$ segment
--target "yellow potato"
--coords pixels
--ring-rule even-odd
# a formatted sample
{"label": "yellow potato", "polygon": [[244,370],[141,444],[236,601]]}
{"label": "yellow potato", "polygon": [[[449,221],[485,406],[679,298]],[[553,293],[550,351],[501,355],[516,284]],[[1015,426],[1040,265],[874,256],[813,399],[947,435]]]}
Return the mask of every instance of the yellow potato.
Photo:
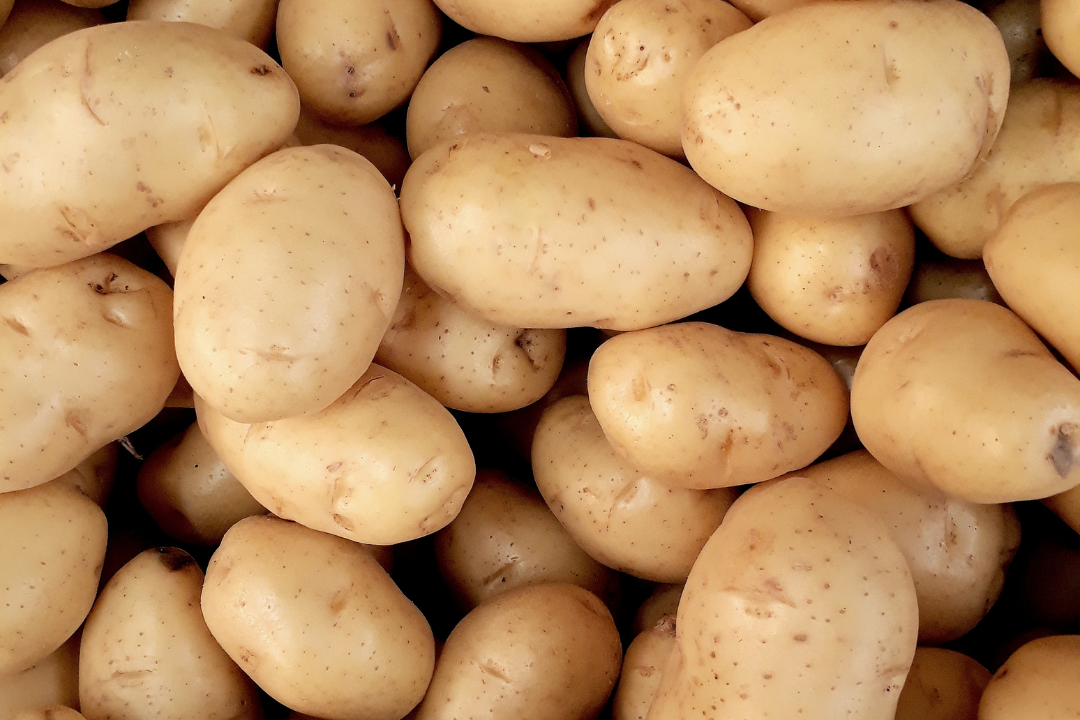
{"label": "yellow potato", "polygon": [[409,262],[428,285],[479,318],[514,327],[551,328],[586,326],[624,330],[649,327],[678,319],[726,299],[739,288],[749,269],[753,243],[748,223],[737,205],[677,162],[628,141],[593,138],[556,138],[532,135],[480,133],[436,145],[413,163],[404,181],[401,196],[402,218],[411,237]]}
{"label": "yellow potato", "polygon": [[0,76],[6,75],[25,57],[46,43],[74,31],[104,23],[105,19],[100,11],[92,8],[79,8],[58,0],[20,0],[12,8],[6,22],[0,20]]}
{"label": "yellow potato", "polygon": [[492,36],[523,43],[547,42],[573,39],[590,33],[606,10],[614,4],[617,0],[547,0],[543,2],[532,2],[525,0],[435,0],[438,7],[454,22],[478,34]]}
{"label": "yellow potato", "polygon": [[8,674],[0,675],[0,718],[8,719],[17,713],[45,706],[60,705],[71,707],[78,707],[78,661],[81,632],[77,632],[55,651],[25,670]]}
{"label": "yellow potato", "polygon": [[985,15],[959,0],[866,0],[858,2],[837,0],[811,3],[775,15],[718,43],[701,58],[683,88],[683,144],[687,159],[706,181],[740,202],[766,210],[820,217],[848,216],[903,207],[963,179],[988,152],[999,130],[1009,93],[1009,60],[999,31]]}
{"label": "yellow potato", "polygon": [[179,376],[172,338],[172,292],[162,280],[116,256],[101,254],[62,266],[30,272],[0,286],[0,448],[0,493],[45,483],[72,469],[103,446],[141,427],[159,412]]}
{"label": "yellow potato", "polygon": [[1046,44],[1056,57],[1075,76],[1080,76],[1080,7],[1070,0],[1041,0],[1040,4],[1042,32]]}
{"label": "yellow potato", "polygon": [[1021,720],[1027,718],[1037,718],[1041,720],[1066,720],[1080,716],[1080,691],[1075,680],[1080,671],[1080,635],[1057,635],[1032,640],[1016,650],[991,678],[981,697],[978,716],[979,720]]}
{"label": "yellow potato", "polygon": [[63,35],[23,60],[0,84],[0,114],[5,132],[0,133],[0,211],[6,231],[0,240],[0,262],[44,267],[56,265],[97,253],[154,225],[189,218],[242,169],[281,144],[295,124],[299,110],[296,89],[288,76],[261,50],[224,32],[193,24],[137,21],[102,25]]}
{"label": "yellow potato", "polygon": [[408,151],[402,139],[391,133],[379,122],[356,126],[339,127],[327,124],[302,107],[299,119],[294,133],[300,145],[332,144],[342,146],[363,156],[375,165],[395,190],[399,188],[411,161]]}
{"label": "yellow potato", "polygon": [[991,676],[990,672],[976,661],[958,652],[942,648],[920,647],[916,649],[913,662],[898,703],[895,720],[977,720],[979,700]]}
{"label": "yellow potato", "polygon": [[126,16],[127,20],[154,20],[195,23],[219,29],[265,50],[273,33],[278,0],[169,0],[129,0]]}
{"label": "yellow potato", "polygon": [[675,644],[675,615],[663,616],[654,626],[637,634],[626,650],[619,681],[612,702],[612,720],[645,720],[662,678],[663,667]]}
{"label": "yellow potato", "polygon": [[613,138],[619,137],[607,124],[599,114],[589,97],[585,81],[585,66],[588,48],[591,42],[591,35],[585,37],[572,52],[567,60],[566,77],[566,82],[576,108],[580,135]]}

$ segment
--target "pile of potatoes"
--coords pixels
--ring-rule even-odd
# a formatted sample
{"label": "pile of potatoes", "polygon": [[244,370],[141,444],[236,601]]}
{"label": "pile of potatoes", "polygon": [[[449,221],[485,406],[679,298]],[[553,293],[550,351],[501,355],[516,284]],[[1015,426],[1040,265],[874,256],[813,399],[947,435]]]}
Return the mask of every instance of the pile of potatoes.
{"label": "pile of potatoes", "polygon": [[731,0],[120,0],[0,0],[0,720],[305,720],[769,720],[1059,720],[1080,712],[1080,121],[1080,5],[1074,0]]}

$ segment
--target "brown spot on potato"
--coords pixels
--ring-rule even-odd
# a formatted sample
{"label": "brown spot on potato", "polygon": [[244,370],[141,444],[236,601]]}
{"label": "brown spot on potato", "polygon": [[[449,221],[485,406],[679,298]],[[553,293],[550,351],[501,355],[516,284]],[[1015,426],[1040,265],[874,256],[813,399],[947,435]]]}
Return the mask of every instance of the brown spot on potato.
{"label": "brown spot on potato", "polygon": [[252,67],[250,73],[260,76],[265,76],[271,74],[272,70],[267,64],[262,64]]}
{"label": "brown spot on potato", "polygon": [[73,429],[78,434],[85,439],[88,437],[87,424],[82,412],[78,410],[70,409],[65,415],[65,425]]}
{"label": "brown spot on potato", "polygon": [[521,349],[530,365],[531,369],[535,371],[539,370],[542,366],[544,358],[539,356],[540,350],[540,344],[536,339],[541,330],[525,329],[520,332],[514,341],[515,346]]}
{"label": "brown spot on potato", "polygon": [[808,635],[800,633],[793,636],[793,641],[803,643],[808,641]]}
{"label": "brown spot on potato", "polygon": [[186,552],[178,548],[172,547],[160,547],[156,549],[159,562],[171,572],[176,572],[195,564],[193,557]]}
{"label": "brown spot on potato", "polygon": [[24,336],[29,336],[30,332],[28,327],[20,321],[14,318],[5,318],[5,324],[15,332]]}
{"label": "brown spot on potato", "polygon": [[1076,462],[1076,445],[1074,437],[1077,430],[1077,425],[1073,423],[1064,423],[1057,428],[1057,433],[1050,451],[1047,456],[1058,475],[1063,478],[1068,476]]}

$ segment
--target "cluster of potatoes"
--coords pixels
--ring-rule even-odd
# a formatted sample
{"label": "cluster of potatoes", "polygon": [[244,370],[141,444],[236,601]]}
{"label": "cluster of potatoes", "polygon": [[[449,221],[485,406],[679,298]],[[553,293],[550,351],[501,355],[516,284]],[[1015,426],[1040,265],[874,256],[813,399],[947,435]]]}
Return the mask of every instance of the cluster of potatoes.
{"label": "cluster of potatoes", "polygon": [[[1072,0],[1007,0],[980,8],[955,0],[136,0],[0,0],[0,544],[0,719],[581,720],[1057,720],[1080,715],[1080,611],[1029,635],[996,638],[992,654],[964,655],[1012,576],[1024,516],[1080,529],[1080,4]],[[1070,588],[1064,561],[1041,582]]]}

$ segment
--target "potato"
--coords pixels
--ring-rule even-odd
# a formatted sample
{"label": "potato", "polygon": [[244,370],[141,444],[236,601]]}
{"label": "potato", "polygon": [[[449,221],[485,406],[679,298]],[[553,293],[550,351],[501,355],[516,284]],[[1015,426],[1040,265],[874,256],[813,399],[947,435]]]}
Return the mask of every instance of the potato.
{"label": "potato", "polygon": [[210,2],[206,0],[129,0],[126,20],[153,20],[195,23],[219,29],[265,50],[273,33],[278,0],[229,0],[225,2]]}
{"label": "potato", "polygon": [[1068,0],[1041,0],[1040,5],[1042,32],[1046,44],[1057,59],[1075,76],[1080,76],[1080,39],[1080,10],[1075,3]]}
{"label": "potato", "polygon": [[738,206],[678,163],[629,141],[480,133],[436,145],[412,164],[400,192],[402,217],[411,238],[409,262],[430,287],[470,312],[491,322],[514,327],[555,328],[586,326],[623,330],[649,327],[678,319],[726,299],[739,288],[749,269],[753,241],[748,224]]}
{"label": "potato", "polygon": [[112,442],[90,455],[73,469],[55,479],[53,483],[63,483],[75,487],[101,507],[105,507],[115,481],[118,461],[118,443]]}
{"label": "potato", "polygon": [[330,2],[323,0],[280,0],[278,8],[276,36],[283,67],[295,81],[304,105],[323,120],[335,125],[360,125],[372,122],[406,101],[438,48],[441,37],[441,16],[430,0],[360,0],[356,2]]}
{"label": "potato", "polygon": [[1074,369],[1080,370],[1080,327],[1077,323],[1074,309],[1080,305],[1080,246],[1076,238],[1076,230],[1080,225],[1080,182],[1049,186],[1030,192],[1014,204],[996,233],[990,237],[983,250],[986,269],[1008,306],[1061,353]]}
{"label": "potato", "polygon": [[141,720],[146,717],[183,719],[197,717],[209,720],[245,719],[262,720],[262,709],[255,686],[220,647],[208,629],[199,606],[204,574],[191,556],[177,548],[160,547],[142,552],[117,572],[101,592],[86,622],[82,637],[79,666],[79,693],[82,712],[92,719]]}
{"label": "potato", "polygon": [[941,648],[918,647],[898,703],[895,720],[977,720],[979,700],[991,676],[988,670],[971,658],[958,652]]}
{"label": "potato", "polygon": [[997,229],[1011,207],[1018,199],[1033,189],[1055,183],[1080,181],[1080,107],[1080,84],[1074,80],[1039,78],[1013,88],[1000,134],[986,159],[968,176],[909,207],[912,220],[942,252],[954,257],[972,259],[981,257],[984,244]]}
{"label": "potato", "polygon": [[851,395],[852,418],[861,441],[879,462],[906,482],[976,503],[998,503],[1041,498],[1064,491],[1080,483],[1080,381],[1054,358],[1031,329],[1009,310],[992,303],[961,298],[923,302],[897,315],[883,326],[865,348],[856,370]]}
{"label": "potato", "polygon": [[379,122],[356,126],[340,127],[327,124],[302,107],[300,115],[294,134],[301,145],[335,144],[344,147],[365,157],[377,168],[396,191],[399,187],[412,160],[402,139],[391,133]]}
{"label": "potato", "polygon": [[909,205],[963,179],[987,155],[1000,127],[1009,93],[1009,60],[999,31],[985,15],[958,0],[868,0],[855,3],[839,0],[810,3],[771,17],[718,43],[701,58],[683,87],[683,145],[689,163],[706,181],[740,202],[766,210],[818,217],[840,217],[887,210]]}
{"label": "potato", "polygon": [[479,720],[483,718],[514,718],[518,720],[593,720],[599,714],[615,684],[622,659],[622,648],[613,619],[604,604],[589,592],[572,584],[547,584],[520,588],[497,596],[472,611],[450,632],[426,695],[415,716],[415,720]]}
{"label": "potato", "polygon": [[566,331],[557,329],[541,330],[500,326],[475,318],[429,288],[411,267],[407,267],[399,303],[375,355],[376,362],[408,378],[448,408],[470,412],[506,412],[528,406],[541,398],[555,382],[562,367],[566,349]]}
{"label": "potato", "polygon": [[492,36],[523,43],[547,42],[573,39],[590,33],[606,10],[614,4],[617,0],[549,0],[540,4],[526,0],[437,0],[436,4],[454,22],[478,34]]}
{"label": "potato", "polygon": [[475,478],[475,464],[469,444],[453,416],[434,399],[396,373],[374,364],[351,389],[324,411],[314,415],[251,425],[233,422],[196,399],[200,429],[226,465],[258,502],[280,517],[364,544],[391,545],[431,534],[450,523],[459,512]]}
{"label": "potato", "polygon": [[622,667],[618,686],[613,697],[612,720],[645,720],[662,678],[663,667],[675,643],[675,616],[664,616],[652,627],[638,634],[627,648]]}
{"label": "potato", "polygon": [[982,260],[963,260],[946,256],[920,258],[916,263],[900,307],[905,307],[931,300],[951,298],[962,298],[987,301],[1003,305],[1005,304],[989,276]]}
{"label": "potato", "polygon": [[273,517],[261,516],[242,519],[226,535],[209,564],[201,602],[207,625],[221,646],[262,689],[287,707],[327,720],[398,720],[420,702],[434,667],[434,639],[425,617],[401,592],[372,556],[358,544]]}
{"label": "potato", "polygon": [[50,483],[40,487],[0,494],[0,606],[5,610],[0,615],[0,676],[22,671],[39,662],[55,651],[80,627],[94,602],[106,547],[107,525],[105,515],[95,503],[76,489],[58,483]]}
{"label": "potato", "polygon": [[52,706],[50,707],[43,707],[32,710],[24,711],[13,716],[8,720],[85,720],[84,716],[79,712],[68,707],[60,706]]}
{"label": "potato", "polygon": [[900,209],[848,218],[818,219],[758,211],[748,213],[755,239],[753,260],[746,284],[755,301],[782,327],[809,340],[835,346],[864,345],[877,329],[896,312],[911,275],[914,262],[915,240],[911,222]]}
{"label": "potato", "polygon": [[0,286],[0,444],[0,492],[23,489],[47,482],[70,470],[105,445],[137,429],[157,415],[176,381],[179,371],[173,347],[171,313],[173,296],[167,285],[158,278],[113,255],[103,254],[58,267],[31,272]]}
{"label": "potato", "polygon": [[77,632],[55,651],[25,670],[8,674],[0,675],[0,718],[9,719],[17,713],[54,705],[78,707],[78,660],[81,632]]}
{"label": "potato", "polygon": [[769,335],[737,333],[708,323],[688,322],[619,335],[605,342],[593,353],[589,369],[589,396],[597,421],[616,452],[644,473],[672,487],[717,488],[760,482],[811,463],[840,435],[847,418],[847,389],[826,360],[816,353],[791,341]]}
{"label": "potato", "polygon": [[1080,534],[1080,484],[1072,489],[1042,499],[1043,503],[1075,531]]}
{"label": "potato", "polygon": [[613,138],[619,137],[607,124],[599,114],[589,97],[585,81],[585,66],[588,48],[591,42],[591,36],[586,36],[577,46],[569,56],[565,75],[567,85],[576,108],[580,135]]}
{"label": "potato", "polygon": [[891,720],[915,651],[918,617],[915,589],[904,558],[882,522],[870,512],[812,480],[798,477],[753,487],[734,504],[722,525],[706,544],[687,581],[678,612],[676,645],[662,670],[663,678],[647,718],[654,720],[715,716],[708,712],[714,706],[735,718],[777,718]]}
{"label": "potato", "polygon": [[177,268],[184,244],[197,216],[188,219],[159,225],[149,228],[145,232],[149,242],[166,266],[171,275],[175,278]]}
{"label": "potato", "polygon": [[677,613],[679,603],[683,589],[683,584],[657,584],[652,592],[640,606],[635,614],[632,627],[632,631],[635,636],[655,626],[665,615],[670,615],[673,620]]}
{"label": "potato", "polygon": [[664,0],[621,0],[605,13],[592,34],[586,60],[585,82],[589,97],[597,112],[620,137],[636,142],[668,156],[683,158],[680,114],[683,83],[695,64],[706,51],[725,37],[749,28],[753,24],[742,12],[722,0],[685,0],[675,3]]}
{"label": "potato", "polygon": [[100,11],[92,8],[79,8],[58,0],[21,0],[12,7],[6,22],[0,20],[0,76],[8,74],[21,60],[46,43],[74,31],[104,23],[105,19]]}
{"label": "potato", "polygon": [[1009,54],[1011,67],[1010,78],[1013,85],[1029,81],[1038,74],[1047,50],[1041,27],[1040,8],[1040,0],[1004,0],[991,8],[987,14],[999,28]]}
{"label": "potato", "polygon": [[586,396],[575,395],[561,399],[546,409],[536,430],[532,446],[532,466],[537,485],[548,506],[578,544],[596,560],[619,571],[654,582],[675,583],[684,581],[700,550],[721,521],[736,496],[734,489],[700,490],[667,486],[629,463],[616,452],[605,437]]}
{"label": "potato", "polygon": [[[242,169],[281,144],[296,122],[300,106],[291,79],[262,50],[222,32],[193,24],[135,21],[102,25],[64,35],[30,55],[0,81],[0,154],[4,171],[0,176],[0,209],[7,231],[0,240],[0,262],[44,267],[58,265],[99,252],[154,225],[189,218]],[[41,94],[43,85],[54,91]]]}
{"label": "potato", "polygon": [[1080,715],[1080,698],[1074,678],[1080,671],[1080,635],[1059,635],[1035,639],[1016,650],[991,678],[980,699],[978,720],[1018,720],[1037,717],[1041,720],[1064,720]]}

